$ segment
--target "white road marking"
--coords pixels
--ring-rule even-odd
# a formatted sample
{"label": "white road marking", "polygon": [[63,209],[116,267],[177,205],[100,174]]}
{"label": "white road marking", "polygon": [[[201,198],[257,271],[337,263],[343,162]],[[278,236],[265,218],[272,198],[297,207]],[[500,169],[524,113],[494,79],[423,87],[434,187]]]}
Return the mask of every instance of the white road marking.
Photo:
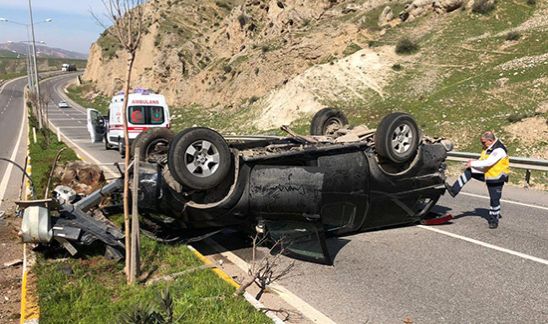
{"label": "white road marking", "polygon": [[[290,291],[281,285],[273,282],[268,288],[275,292],[281,298],[301,312],[305,316],[315,323],[335,323],[331,319]],[[244,272],[247,273],[249,269],[249,264],[245,261],[235,254],[229,251],[223,251],[226,249],[209,237],[205,242],[216,250],[216,252],[225,257]]]}
{"label": "white road marking", "polygon": [[516,256],[546,265],[548,265],[548,260],[526,254],[505,248],[481,241],[467,237],[449,232],[432,227],[431,226],[417,225],[417,227],[431,231],[465,241],[485,247],[509,254]]}
{"label": "white road marking", "polygon": [[[513,201],[511,200],[502,199],[499,201],[503,202],[517,205],[534,208],[545,210],[547,210],[548,212],[548,207],[530,204]],[[490,198],[487,196],[463,192],[460,193],[460,194],[478,198],[481,198],[489,200]]]}

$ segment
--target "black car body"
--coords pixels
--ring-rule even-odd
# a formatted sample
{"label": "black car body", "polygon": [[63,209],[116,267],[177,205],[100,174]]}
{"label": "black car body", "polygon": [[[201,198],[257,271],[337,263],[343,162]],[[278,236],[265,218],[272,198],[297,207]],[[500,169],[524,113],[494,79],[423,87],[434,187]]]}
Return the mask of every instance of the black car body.
{"label": "black car body", "polygon": [[309,142],[299,137],[255,137],[249,138],[225,137],[230,153],[230,172],[220,184],[210,189],[196,190],[175,179],[167,159],[147,165],[141,172],[140,188],[143,192],[138,205],[144,214],[164,214],[170,216],[180,227],[191,231],[213,230],[230,226],[237,226],[266,233],[274,240],[283,239],[289,242],[284,252],[297,257],[317,262],[330,263],[331,259],[327,251],[325,237],[332,235],[336,236],[397,225],[416,223],[426,216],[445,190],[444,161],[450,148],[440,140],[421,139],[411,159],[403,163],[392,163],[380,158],[375,149],[375,145],[370,139],[342,142],[313,139]]}

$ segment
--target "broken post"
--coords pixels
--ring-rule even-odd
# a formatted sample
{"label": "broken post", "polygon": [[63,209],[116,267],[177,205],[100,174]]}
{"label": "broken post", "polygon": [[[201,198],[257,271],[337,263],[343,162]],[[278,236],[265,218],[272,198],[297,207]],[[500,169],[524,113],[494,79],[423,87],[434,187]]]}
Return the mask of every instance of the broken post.
{"label": "broken post", "polygon": [[[140,150],[136,146],[134,154],[133,173],[132,196],[132,208],[131,231],[131,244],[130,265],[129,274],[130,272],[130,283],[135,283],[140,271],[140,242],[139,235],[140,231],[139,227],[138,200],[139,175],[140,157]],[[125,153],[129,155],[129,152]]]}

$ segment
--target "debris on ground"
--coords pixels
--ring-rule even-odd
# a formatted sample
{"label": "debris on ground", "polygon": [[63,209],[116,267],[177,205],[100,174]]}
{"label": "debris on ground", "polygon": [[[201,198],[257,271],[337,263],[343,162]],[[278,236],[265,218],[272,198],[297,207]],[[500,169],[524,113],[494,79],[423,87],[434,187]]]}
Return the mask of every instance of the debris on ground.
{"label": "debris on ground", "polygon": [[56,168],[54,172],[54,177],[60,180],[60,184],[73,189],[78,195],[88,195],[105,185],[106,181],[104,173],[99,166],[79,161],[69,162],[64,165],[61,165]]}
{"label": "debris on ground", "polygon": [[13,261],[6,262],[3,264],[3,268],[7,268],[17,266],[22,264],[23,262],[23,260],[21,259],[17,259],[15,260],[11,260]]}

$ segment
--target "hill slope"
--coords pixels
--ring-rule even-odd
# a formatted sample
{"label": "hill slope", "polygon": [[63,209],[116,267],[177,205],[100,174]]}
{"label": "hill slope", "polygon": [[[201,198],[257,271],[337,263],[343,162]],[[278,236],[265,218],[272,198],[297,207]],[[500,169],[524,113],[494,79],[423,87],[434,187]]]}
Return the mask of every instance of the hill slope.
{"label": "hill slope", "polygon": [[[366,123],[373,127],[384,114],[391,111],[407,111],[415,115],[427,135],[448,137],[456,143],[459,150],[478,150],[477,137],[484,129],[493,129],[508,142],[512,154],[548,158],[548,126],[546,122],[548,95],[548,3],[544,1],[520,0],[500,1],[489,11],[490,0],[442,0],[438,1],[416,0],[411,4],[400,0],[344,1],[281,0],[277,1],[243,0],[206,0],[198,2],[187,0],[155,0],[147,3],[147,11],[152,23],[137,56],[135,86],[144,86],[161,91],[179,111],[178,127],[198,124],[215,127],[228,132],[259,131],[275,128],[284,123],[291,123],[298,131],[305,132],[311,113],[327,105],[338,107],[347,113],[352,123]],[[123,77],[125,60],[111,38],[103,36],[92,47],[85,76],[101,92],[110,95],[122,85],[114,80]],[[406,55],[395,54],[395,47],[405,37],[420,48]]]}
{"label": "hill slope", "polygon": [[[37,57],[46,58],[55,58],[74,59],[83,60],[87,59],[87,55],[85,54],[67,50],[59,48],[53,48],[48,46],[36,44]],[[21,55],[26,55],[27,51],[27,44],[23,43],[0,43],[0,50],[4,50],[10,52],[16,51],[17,53],[21,53]]]}

